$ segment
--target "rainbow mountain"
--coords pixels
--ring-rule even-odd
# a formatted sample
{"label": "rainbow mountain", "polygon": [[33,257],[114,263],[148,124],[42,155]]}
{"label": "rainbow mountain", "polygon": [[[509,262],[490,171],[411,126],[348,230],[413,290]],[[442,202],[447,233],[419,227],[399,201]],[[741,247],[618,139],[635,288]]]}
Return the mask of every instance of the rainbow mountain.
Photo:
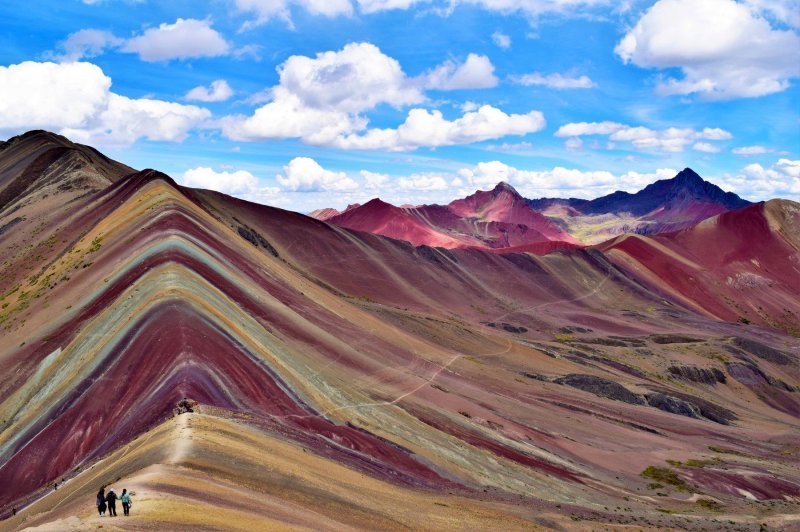
{"label": "rainbow mountain", "polygon": [[83,529],[105,524],[94,508],[94,495],[102,485],[133,490],[136,527],[158,529],[353,528],[560,528],[634,527],[717,528],[722,518],[736,528],[797,526],[800,491],[797,438],[800,413],[800,204],[782,200],[751,204],[712,216],[679,231],[655,235],[623,234],[595,245],[569,246],[546,255],[420,246],[207,191],[185,188],[156,170],[136,171],[60,136],[37,130],[0,144],[0,528]]}

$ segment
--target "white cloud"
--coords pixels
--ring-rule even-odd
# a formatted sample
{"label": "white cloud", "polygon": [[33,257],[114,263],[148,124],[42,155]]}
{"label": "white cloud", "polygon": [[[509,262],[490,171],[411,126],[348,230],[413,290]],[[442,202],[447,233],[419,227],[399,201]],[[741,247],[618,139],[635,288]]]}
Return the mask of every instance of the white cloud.
{"label": "white cloud", "polygon": [[389,182],[390,176],[386,174],[380,173],[376,173],[364,170],[359,173],[365,181],[366,188],[373,189],[380,188]]}
{"label": "white cloud", "polygon": [[785,90],[789,85],[789,79],[800,76],[800,37],[792,31],[775,29],[747,5],[730,0],[658,0],[639,20],[617,45],[614,51],[627,63],[661,69],[680,68],[684,74],[682,79],[668,78],[658,85],[658,92],[665,95],[697,93],[707,98],[724,99],[761,96]]}
{"label": "white cloud", "polygon": [[[643,150],[654,149],[665,152],[682,152],[686,146],[700,140],[726,140],[732,138],[732,134],[725,130],[718,128],[705,128],[700,131],[690,128],[667,128],[663,130],[653,130],[649,128],[640,126],[634,127],[614,122],[604,121],[606,122],[585,122],[565,124],[556,131],[555,136],[560,137],[579,137],[585,135],[598,135],[609,136],[610,141],[619,141],[630,142],[635,149]],[[712,146],[708,143],[699,143],[705,147]],[[610,144],[609,149],[613,149],[614,144]]]}
{"label": "white cloud", "polygon": [[770,153],[774,153],[776,150],[757,145],[752,146],[747,146],[734,148],[732,151],[735,155],[750,156],[761,155]]}
{"label": "white cloud", "polygon": [[224,101],[230,98],[233,94],[232,89],[224,79],[223,79],[213,81],[209,87],[199,86],[192,89],[186,94],[185,99],[191,101],[214,102]]}
{"label": "white cloud", "polygon": [[705,142],[698,142],[693,145],[693,150],[708,153],[717,153],[721,151],[721,147]]}
{"label": "white cloud", "polygon": [[728,140],[733,138],[733,135],[729,132],[720,128],[704,128],[700,134],[700,138],[711,140]]}
{"label": "white cloud", "polygon": [[152,99],[132,99],[111,92],[111,79],[97,66],[87,62],[53,63],[26,62],[0,68],[0,131],[13,134],[36,128],[55,130],[77,141],[113,145],[129,145],[142,137],[152,140],[181,141],[192,130],[210,117],[210,112],[203,108]]}
{"label": "white cloud", "polygon": [[427,191],[444,190],[450,187],[447,180],[453,178],[447,174],[435,173],[417,173],[406,177],[402,177],[397,180],[397,184],[401,189],[422,190]]}
{"label": "white cloud", "polygon": [[[271,100],[249,116],[228,116],[219,121],[225,135],[234,140],[257,140],[287,138],[298,138],[309,144],[331,146],[348,149],[372,149],[409,150],[424,146],[430,147],[468,143],[511,135],[523,135],[544,128],[544,119],[540,111],[510,115],[490,106],[483,106],[452,121],[445,119],[439,110],[411,109],[404,122],[396,129],[367,129],[368,121],[362,114],[383,103],[398,108],[425,101],[419,78],[412,80],[405,75],[399,63],[370,43],[350,43],[341,50],[318,53],[316,57],[292,56],[279,67],[280,83],[265,92]],[[435,77],[437,86],[451,88],[473,85],[485,74],[488,59],[471,54],[465,63]],[[430,74],[421,77],[430,82]]]}
{"label": "white cloud", "polygon": [[306,106],[300,98],[282,88],[274,89],[275,100],[258,109],[251,117],[236,116],[223,118],[220,122],[224,134],[233,140],[245,141],[294,138],[299,138],[307,143],[315,145],[326,145],[332,143],[338,136],[365,127],[366,120],[358,116],[335,110],[324,110]]}
{"label": "white cloud", "polygon": [[487,104],[472,112],[468,112],[458,119],[450,121],[444,118],[439,110],[413,109],[409,112],[405,122],[396,129],[372,129],[362,134],[352,134],[336,138],[332,145],[345,149],[383,149],[396,151],[411,150],[421,147],[434,147],[463,144],[499,138],[509,135],[522,135],[538,131],[544,128],[545,120],[541,112],[535,111],[525,114],[508,114]]}
{"label": "white cloud", "polygon": [[766,200],[778,197],[782,197],[800,201],[800,160],[793,160],[782,158],[768,168],[756,163],[748,165],[736,175],[726,175],[724,181],[727,186],[739,194],[755,200]]}
{"label": "white cloud", "polygon": [[424,86],[429,89],[448,90],[488,88],[497,86],[498,80],[494,73],[494,67],[487,56],[470,53],[464,63],[459,64],[449,59],[422,76]]}
{"label": "white cloud", "polygon": [[235,140],[257,140],[281,138],[300,138],[311,144],[330,144],[337,136],[363,129],[368,122],[359,114],[383,103],[398,107],[423,101],[424,97],[419,88],[410,83],[398,62],[380,51],[376,46],[368,43],[351,43],[339,51],[331,51],[317,54],[315,58],[292,56],[279,67],[280,83],[268,91],[271,101],[257,110],[251,117],[229,117],[222,121],[223,132]]}
{"label": "white cloud", "polygon": [[537,85],[561,90],[566,89],[585,89],[597,86],[589,77],[584,75],[577,77],[572,77],[558,73],[544,75],[538,72],[512,77],[512,81],[521,85],[528,86]]}
{"label": "white cloud", "polygon": [[564,144],[566,149],[570,151],[576,151],[582,149],[583,145],[583,140],[579,137],[571,137],[566,140]]}
{"label": "white cloud", "polygon": [[283,174],[276,175],[276,179],[283,188],[294,191],[344,191],[358,189],[358,184],[343,172],[335,172],[324,169],[313,159],[306,157],[298,157],[291,160],[283,169]]}
{"label": "white cloud", "polygon": [[127,40],[121,50],[139,54],[140,59],[150,62],[174,59],[187,59],[205,57],[215,57],[227,54],[231,47],[220,34],[212,28],[210,20],[184,19],[178,18],[174,24],[161,23],[157,28],[146,29],[143,34]]}
{"label": "white cloud", "polygon": [[499,47],[505,50],[511,47],[512,41],[510,36],[506,34],[499,31],[495,31],[492,35],[492,39],[495,44]]}
{"label": "white cloud", "polygon": [[60,54],[46,54],[50,57],[58,61],[77,61],[83,58],[88,58],[95,57],[102,54],[109,48],[114,48],[123,44],[125,40],[115,37],[111,32],[94,29],[84,29],[69,35],[64,41],[60,42],[58,46],[64,52]]}
{"label": "white cloud", "polygon": [[258,179],[248,171],[240,170],[232,172],[225,171],[219,172],[207,167],[198,167],[184,171],[186,172],[177,180],[179,184],[190,187],[212,190],[232,195],[237,194],[253,193],[258,187]]}
{"label": "white cloud", "polygon": [[560,137],[570,137],[586,135],[609,135],[626,127],[628,127],[623,124],[607,121],[602,122],[587,122],[569,123],[562,126],[556,131],[555,136]]}
{"label": "white cloud", "polygon": [[420,90],[409,82],[398,61],[382,53],[378,47],[369,43],[350,43],[340,50],[318,53],[315,58],[296,55],[289,58],[279,67],[280,86],[301,99],[305,105],[321,109],[334,109],[347,112],[359,112],[371,109],[382,103],[387,103],[395,107],[421,102],[424,98]]}

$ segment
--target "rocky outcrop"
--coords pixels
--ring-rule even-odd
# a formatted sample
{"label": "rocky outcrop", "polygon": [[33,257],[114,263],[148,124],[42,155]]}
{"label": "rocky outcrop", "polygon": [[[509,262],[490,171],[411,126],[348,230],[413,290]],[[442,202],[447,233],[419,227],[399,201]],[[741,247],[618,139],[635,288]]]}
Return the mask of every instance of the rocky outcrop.
{"label": "rocky outcrop", "polygon": [[645,402],[643,397],[632,392],[620,384],[616,382],[592,375],[571,374],[564,377],[558,378],[554,382],[592,393],[599,396],[636,405],[643,405]]}
{"label": "rocky outcrop", "polygon": [[239,226],[237,229],[238,234],[256,247],[262,247],[269,253],[275,257],[279,257],[277,250],[261,235],[253,229]]}
{"label": "rocky outcrop", "polygon": [[490,322],[485,325],[494,328],[499,328],[511,333],[516,334],[520,334],[524,333],[528,331],[528,329],[522,326],[513,325],[505,322],[501,323]]}
{"label": "rocky outcrop", "polygon": [[729,425],[738,418],[732,411],[704,399],[688,394],[666,389],[653,387],[653,393],[647,394],[647,404],[664,411],[694,418],[704,418],[725,425]]}
{"label": "rocky outcrop", "polygon": [[726,376],[719,368],[703,368],[692,366],[669,366],[668,371],[669,375],[674,378],[703,384],[714,385],[718,383],[726,383]]}
{"label": "rocky outcrop", "polygon": [[662,393],[655,393],[647,396],[647,404],[660,410],[671,413],[697,419],[703,417],[699,408],[693,404],[676,397]]}
{"label": "rocky outcrop", "polygon": [[732,345],[749,354],[770,362],[781,365],[788,365],[794,361],[787,353],[753,340],[739,337],[735,337],[732,341]]}
{"label": "rocky outcrop", "polygon": [[699,338],[682,335],[674,334],[664,334],[662,335],[654,335],[650,337],[650,340],[657,344],[664,344],[687,343],[697,343],[705,341]]}

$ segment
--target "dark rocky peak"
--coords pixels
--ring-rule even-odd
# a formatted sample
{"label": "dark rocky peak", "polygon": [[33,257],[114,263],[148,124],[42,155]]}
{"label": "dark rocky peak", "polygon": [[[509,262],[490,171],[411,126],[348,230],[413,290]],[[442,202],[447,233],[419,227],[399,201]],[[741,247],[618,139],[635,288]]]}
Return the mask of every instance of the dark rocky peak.
{"label": "dark rocky peak", "polygon": [[57,146],[73,146],[73,143],[65,137],[45,130],[32,130],[10,138],[3,144],[7,147],[24,144],[52,145]]}
{"label": "dark rocky peak", "polygon": [[503,192],[506,192],[515,196],[521,197],[519,193],[517,192],[515,188],[505,181],[501,181],[496,185],[492,191],[493,195],[497,195]]}

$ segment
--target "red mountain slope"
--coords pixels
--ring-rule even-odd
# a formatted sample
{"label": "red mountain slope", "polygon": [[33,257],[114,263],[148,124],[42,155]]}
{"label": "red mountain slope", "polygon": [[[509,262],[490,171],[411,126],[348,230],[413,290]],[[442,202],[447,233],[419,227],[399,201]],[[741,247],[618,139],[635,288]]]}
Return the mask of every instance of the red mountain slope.
{"label": "red mountain slope", "polygon": [[687,230],[647,237],[627,235],[598,246],[619,265],[639,275],[644,274],[655,289],[677,297],[716,317],[731,321],[753,322],[796,331],[800,311],[800,204],[785,200],[774,200],[764,203],[754,204],[710,218]]}
{"label": "red mountain slope", "polygon": [[559,226],[528,206],[526,201],[509,185],[501,182],[493,191],[478,192],[462,200],[457,200],[446,206],[428,205],[417,207],[399,208],[377,199],[337,215],[325,218],[316,216],[339,226],[407,241],[413,244],[452,248],[470,247],[494,250],[528,250],[532,252],[548,252],[565,246],[548,244],[555,241],[577,246],[577,241],[564,231]]}

